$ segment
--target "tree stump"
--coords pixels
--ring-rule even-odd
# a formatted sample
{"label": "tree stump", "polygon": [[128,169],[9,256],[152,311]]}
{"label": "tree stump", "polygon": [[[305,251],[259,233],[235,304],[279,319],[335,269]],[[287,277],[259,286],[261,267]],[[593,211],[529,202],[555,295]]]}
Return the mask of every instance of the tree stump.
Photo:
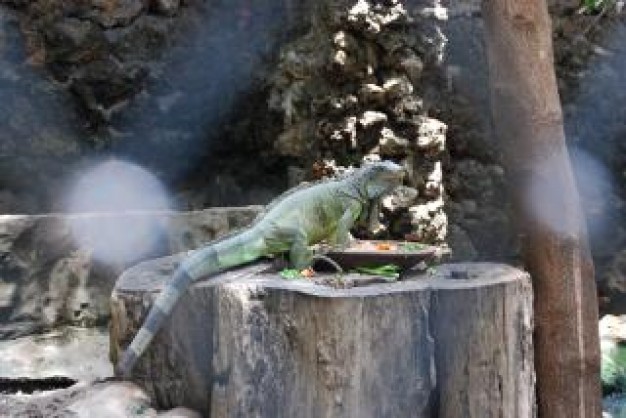
{"label": "tree stump", "polygon": [[[211,417],[445,417],[533,417],[535,407],[532,338],[532,292],[528,274],[504,265],[483,263],[442,265],[429,274],[410,274],[401,281],[338,289],[303,280],[289,281],[281,278],[264,262],[227,272],[194,284],[180,300],[165,328],[159,333],[134,370],[132,380],[144,387],[161,407],[187,406]],[[141,264],[125,272],[118,281],[112,297],[111,356],[114,361],[141,325],[148,310],[180,258],[170,257]],[[358,276],[346,275],[347,284]]]}

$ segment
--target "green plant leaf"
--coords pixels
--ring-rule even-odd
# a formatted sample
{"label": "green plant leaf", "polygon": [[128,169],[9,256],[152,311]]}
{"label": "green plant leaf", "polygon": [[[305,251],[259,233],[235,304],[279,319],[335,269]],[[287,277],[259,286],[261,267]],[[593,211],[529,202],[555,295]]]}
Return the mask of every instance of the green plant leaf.
{"label": "green plant leaf", "polygon": [[287,280],[294,280],[302,278],[302,275],[299,270],[286,268],[279,272],[280,276]]}
{"label": "green plant leaf", "polygon": [[608,2],[605,0],[582,0],[582,6],[585,11],[590,12],[597,12],[601,10],[602,8],[606,7]]}
{"label": "green plant leaf", "polygon": [[400,250],[402,251],[409,252],[418,251],[422,250],[427,247],[425,244],[414,242],[407,242],[399,245]]}
{"label": "green plant leaf", "polygon": [[387,265],[373,266],[360,266],[355,268],[356,272],[363,273],[372,275],[376,275],[388,278],[397,279],[400,274],[400,267],[396,265],[392,264],[385,264]]}

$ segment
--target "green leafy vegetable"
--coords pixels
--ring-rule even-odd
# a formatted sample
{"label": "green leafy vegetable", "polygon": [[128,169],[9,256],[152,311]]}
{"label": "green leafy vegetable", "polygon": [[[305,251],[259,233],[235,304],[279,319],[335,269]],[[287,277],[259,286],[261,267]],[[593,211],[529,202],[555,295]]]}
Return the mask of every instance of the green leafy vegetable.
{"label": "green leafy vegetable", "polygon": [[356,268],[357,272],[366,274],[375,275],[393,279],[397,279],[400,274],[400,267],[396,265],[392,264],[385,264],[387,265],[375,266],[361,266]]}
{"label": "green leafy vegetable", "polygon": [[284,269],[279,273],[284,279],[289,280],[294,280],[299,279],[303,277],[300,271],[296,269],[291,269],[287,268],[285,269]]}
{"label": "green leafy vegetable", "polygon": [[418,251],[422,250],[428,246],[425,245],[420,243],[412,242],[407,242],[400,245],[400,249],[407,252]]}

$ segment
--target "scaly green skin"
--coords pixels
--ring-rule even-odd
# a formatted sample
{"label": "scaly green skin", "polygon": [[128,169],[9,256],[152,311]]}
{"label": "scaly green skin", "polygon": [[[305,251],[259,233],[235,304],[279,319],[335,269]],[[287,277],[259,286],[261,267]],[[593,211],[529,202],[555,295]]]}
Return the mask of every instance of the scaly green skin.
{"label": "scaly green skin", "polygon": [[192,281],[270,255],[287,253],[292,268],[301,269],[311,265],[312,253],[309,246],[325,240],[336,246],[342,247],[348,244],[350,230],[357,221],[373,220],[372,214],[377,214],[377,205],[381,197],[401,184],[404,171],[399,165],[391,162],[378,162],[366,166],[343,178],[319,183],[289,192],[267,207],[267,212],[248,228],[237,234],[214,242],[196,251],[183,261],[152,307],[145,322],[123,355],[116,368],[117,375],[127,376],[137,360],[145,350],[172,310],[176,302]]}

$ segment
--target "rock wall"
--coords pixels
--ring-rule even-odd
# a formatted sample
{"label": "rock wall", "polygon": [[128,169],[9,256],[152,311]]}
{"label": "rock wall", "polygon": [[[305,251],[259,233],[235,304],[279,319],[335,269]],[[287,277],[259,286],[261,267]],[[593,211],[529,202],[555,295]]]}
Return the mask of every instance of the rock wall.
{"label": "rock wall", "polygon": [[[234,229],[239,229],[250,223],[259,212],[259,207],[225,208],[183,213],[167,212],[78,215],[5,215],[0,218],[0,321],[0,339],[10,338],[62,324],[89,326],[106,323],[109,317],[109,299],[114,284],[119,274],[125,269],[139,261],[194,249]],[[121,245],[139,224],[142,230],[151,230],[159,238],[148,245],[139,245],[145,250],[131,256],[113,261],[100,259],[92,246],[76,246],[75,231],[92,230],[96,240],[109,239],[108,245]],[[103,230],[120,229],[128,233],[115,236],[103,236]]]}
{"label": "rock wall", "polygon": [[[0,4],[0,92],[2,96],[0,124],[0,190],[0,211],[39,213],[61,208],[57,196],[64,186],[63,180],[92,161],[113,156],[132,160],[146,166],[177,191],[196,190],[195,204],[212,205],[266,200],[285,186],[268,145],[277,132],[266,106],[263,81],[274,59],[277,46],[297,24],[306,7],[288,1],[250,0],[170,1],[38,0],[34,1],[2,0]],[[255,181],[256,194],[248,192],[251,179]],[[247,155],[260,155],[266,157],[252,161]],[[188,202],[182,194],[181,207]],[[205,186],[204,196],[196,191]]]}
{"label": "rock wall", "polygon": [[[22,176],[26,169],[8,158],[5,170],[22,183],[7,182],[7,201],[24,189],[34,190],[32,204],[16,197],[5,205],[8,212],[63,209],[53,191],[64,189],[63,176],[78,170],[88,157],[119,156],[145,164],[178,190],[182,207],[265,202],[286,186],[285,177],[295,180],[333,171],[332,164],[346,167],[374,154],[399,160],[412,172],[408,188],[386,204],[395,236],[408,232],[428,242],[444,242],[447,225],[443,209],[442,160],[445,138],[445,125],[428,117],[421,94],[423,68],[435,65],[441,60],[443,37],[433,22],[437,17],[432,2],[412,2],[406,8],[397,1],[275,2],[261,0],[164,2],[136,0],[106,2],[98,0],[80,1],[39,0],[32,2],[4,1],[3,13],[14,23],[7,26],[15,39],[21,37],[21,57],[3,56],[15,69],[31,70],[41,89],[28,98],[16,119],[31,117],[33,130],[26,131],[23,124],[10,121],[7,142],[21,145],[7,152],[25,159],[24,167],[30,164],[32,151],[40,152],[43,164],[29,170],[38,177]],[[64,106],[41,106],[38,98],[63,102]],[[58,124],[51,107],[62,116],[72,116],[65,124]],[[26,79],[15,90],[28,89],[31,83]],[[37,123],[37,115],[45,115],[43,123]],[[32,145],[33,137],[44,136]],[[49,113],[50,127],[44,122]]]}
{"label": "rock wall", "polygon": [[431,90],[432,113],[448,124],[448,156],[444,174],[444,182],[448,197],[446,208],[450,223],[449,240],[453,258],[463,260],[488,259],[511,260],[517,253],[517,245],[511,226],[510,211],[505,173],[500,151],[491,131],[487,78],[487,65],[483,47],[483,28],[480,13],[480,1],[448,2],[446,11],[448,18],[442,25],[442,31],[447,39],[444,61],[438,69],[439,82]]}

